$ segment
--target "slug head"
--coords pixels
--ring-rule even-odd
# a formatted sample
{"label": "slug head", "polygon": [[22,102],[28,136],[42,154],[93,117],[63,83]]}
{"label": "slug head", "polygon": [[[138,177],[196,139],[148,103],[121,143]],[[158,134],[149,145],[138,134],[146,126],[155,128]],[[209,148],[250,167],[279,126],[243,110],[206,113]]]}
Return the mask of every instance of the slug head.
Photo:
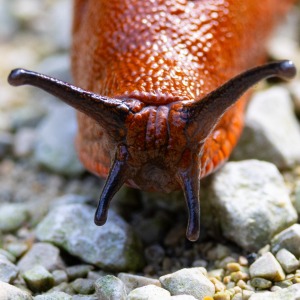
{"label": "slug head", "polygon": [[[100,126],[106,130],[110,145],[115,146],[111,151],[111,166],[95,215],[95,223],[102,226],[106,221],[109,204],[114,195],[124,183],[143,189],[151,190],[159,187],[168,191],[175,189],[180,186],[184,192],[189,214],[187,230],[187,238],[192,241],[197,241],[200,231],[200,208],[199,195],[201,171],[201,157],[205,142],[227,109],[235,103],[247,89],[262,79],[275,76],[289,79],[295,76],[296,70],[292,62],[288,61],[279,61],[251,69],[233,78],[217,89],[201,99],[193,101],[180,101],[160,106],[148,106],[135,99],[115,99],[101,96],[87,91],[50,77],[30,71],[18,69],[12,71],[8,79],[9,83],[15,86],[27,84],[38,87],[52,94],[96,121]],[[164,182],[169,182],[166,188]]]}

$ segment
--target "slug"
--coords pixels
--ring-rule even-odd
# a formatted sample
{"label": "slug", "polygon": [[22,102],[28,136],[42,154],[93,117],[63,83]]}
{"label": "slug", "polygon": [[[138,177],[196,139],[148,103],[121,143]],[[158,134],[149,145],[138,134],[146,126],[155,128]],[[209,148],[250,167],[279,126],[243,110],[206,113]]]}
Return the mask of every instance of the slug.
{"label": "slug", "polygon": [[14,69],[9,76],[9,83],[15,86],[27,84],[40,88],[56,96],[79,111],[78,116],[79,131],[75,142],[81,161],[91,172],[107,178],[99,201],[94,220],[97,225],[103,225],[106,221],[109,204],[114,195],[123,184],[146,191],[158,191],[167,193],[179,189],[183,190],[188,210],[187,239],[197,241],[200,231],[200,179],[214,171],[227,160],[242,131],[245,106],[249,95],[246,91],[260,80],[274,76],[289,79],[295,76],[296,70],[291,61],[280,61],[261,65],[265,59],[265,41],[277,22],[292,4],[292,0],[239,1],[233,0],[121,0],[74,0],[72,56],[72,69],[75,86],[45,75],[22,69]]}

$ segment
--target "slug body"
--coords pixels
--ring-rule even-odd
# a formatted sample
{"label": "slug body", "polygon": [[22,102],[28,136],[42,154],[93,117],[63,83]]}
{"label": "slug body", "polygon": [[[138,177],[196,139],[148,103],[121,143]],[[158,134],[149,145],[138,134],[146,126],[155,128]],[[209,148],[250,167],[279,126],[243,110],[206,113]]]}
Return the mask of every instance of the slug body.
{"label": "slug body", "polygon": [[83,90],[37,73],[17,69],[11,73],[9,80],[13,85],[30,84],[35,85],[57,96],[80,111],[78,115],[79,130],[76,144],[80,158],[87,169],[107,179],[95,216],[95,223],[101,226],[105,223],[110,200],[123,183],[147,191],[169,192],[180,188],[184,191],[189,214],[187,237],[191,240],[197,240],[200,226],[199,181],[218,167],[228,158],[240,135],[243,125],[244,109],[248,94],[243,95],[246,90],[261,79],[276,76],[288,79],[295,75],[295,68],[291,62],[285,61],[253,68],[265,60],[265,49],[263,44],[274,26],[292,4],[292,0],[239,1],[233,0],[151,0],[147,1],[135,0],[75,0],[72,55],[72,68],[75,84],[80,86]]}

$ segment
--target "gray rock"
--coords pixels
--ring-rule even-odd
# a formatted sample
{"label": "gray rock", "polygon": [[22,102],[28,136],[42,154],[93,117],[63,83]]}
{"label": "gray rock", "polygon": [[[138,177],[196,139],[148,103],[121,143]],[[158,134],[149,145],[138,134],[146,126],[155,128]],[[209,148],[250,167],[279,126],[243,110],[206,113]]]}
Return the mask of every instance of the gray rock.
{"label": "gray rock", "polygon": [[218,172],[214,175],[211,186],[207,191],[208,194],[203,195],[205,199],[202,203],[202,210],[203,222],[207,230],[220,229],[224,236],[248,251],[256,251],[270,241],[273,235],[279,231],[284,229],[297,221],[297,214],[291,203],[288,192],[285,186],[283,178],[275,166],[271,163],[254,160],[247,160],[239,162],[229,162]]}
{"label": "gray rock", "polygon": [[104,300],[125,300],[127,295],[126,292],[125,286],[121,280],[116,277],[112,275],[108,275],[98,279],[95,283],[95,287],[96,293],[99,299]]}
{"label": "gray rock", "polygon": [[268,292],[258,293],[252,294],[249,300],[295,300],[299,300],[300,298],[300,283],[291,286],[287,288],[275,291],[276,292]]}
{"label": "gray rock", "polygon": [[7,251],[13,255],[14,257],[18,258],[22,256],[28,249],[29,245],[26,242],[22,241],[16,241],[8,244],[6,246]]}
{"label": "gray rock", "polygon": [[192,268],[188,269],[182,269],[174,273],[162,276],[159,279],[162,285],[162,287],[169,291],[173,295],[180,295],[184,294],[193,296],[197,299],[201,299],[205,296],[213,296],[215,292],[215,288],[213,284],[207,277],[203,275],[201,268]]}
{"label": "gray rock", "polygon": [[93,294],[95,291],[94,283],[95,281],[90,279],[80,278],[78,278],[70,284],[71,286],[74,290],[76,292],[79,294],[88,295]]}
{"label": "gray rock", "polygon": [[96,294],[90,295],[81,295],[77,294],[79,295],[73,295],[72,300],[99,300],[98,296]]}
{"label": "gray rock", "polygon": [[293,111],[292,101],[287,91],[281,87],[274,87],[265,91],[257,93],[250,102],[246,113],[245,122],[245,129],[238,145],[233,153],[233,158],[239,160],[254,158],[271,162],[280,168],[285,168],[290,167],[300,162],[300,128]]}
{"label": "gray rock", "polygon": [[252,286],[256,288],[263,289],[267,289],[271,287],[272,287],[272,281],[268,280],[267,280],[263,278],[256,277],[256,278],[251,279],[250,283],[251,285]]}
{"label": "gray rock", "polygon": [[82,278],[87,277],[88,273],[93,269],[93,267],[89,265],[85,265],[84,264],[80,265],[76,265],[72,266],[66,268],[67,278],[68,276],[69,281],[72,281],[78,278]]}
{"label": "gray rock", "polygon": [[[5,257],[4,256],[0,256],[0,281],[8,283],[11,283],[17,276],[19,272],[19,270],[17,266],[16,266]],[[1,296],[0,298],[1,300]]]}
{"label": "gray rock", "polygon": [[142,266],[143,262],[141,245],[130,226],[123,221],[117,214],[110,210],[108,220],[104,226],[100,227],[95,226],[94,221],[94,208],[86,205],[76,204],[59,206],[51,211],[39,225],[36,230],[36,235],[39,240],[51,242],[62,248],[71,254],[81,258],[85,262],[93,264],[103,269],[116,270],[121,271],[138,269]]}
{"label": "gray rock", "polygon": [[9,252],[5,250],[0,248],[0,257],[3,256],[11,262],[14,263],[16,262],[16,257],[12,254]]}
{"label": "gray rock", "polygon": [[35,148],[35,160],[42,165],[54,172],[69,176],[81,174],[84,170],[84,169],[77,157],[74,145],[74,140],[77,128],[75,113],[73,109],[66,107],[60,107],[59,109],[55,109],[50,115],[42,121],[37,130],[37,140]]}
{"label": "gray rock", "polygon": [[54,278],[54,285],[58,285],[62,283],[63,282],[67,282],[68,280],[68,278],[67,273],[63,270],[54,270],[52,273],[52,274]]}
{"label": "gray rock", "polygon": [[0,299],[3,300],[31,300],[33,299],[31,295],[27,292],[20,289],[14,286],[4,282],[0,281]]}
{"label": "gray rock", "polygon": [[35,139],[36,137],[36,132],[34,129],[28,128],[23,128],[19,130],[18,130],[16,134],[15,133],[14,146],[13,152],[14,150],[14,155],[18,157],[24,157],[29,155],[33,151]]}
{"label": "gray rock", "polygon": [[276,255],[276,259],[277,259],[284,270],[285,272],[290,273],[291,273],[300,267],[300,263],[299,261],[292,253],[285,249],[282,249],[278,251]]}
{"label": "gray rock", "polygon": [[146,277],[127,273],[119,273],[118,276],[118,278],[122,280],[122,281],[125,285],[126,291],[128,293],[134,289],[144,286],[152,284],[153,285],[157,285],[155,286],[161,287],[160,281],[156,279]]}
{"label": "gray rock", "polygon": [[272,253],[268,252],[266,253],[260,257],[250,266],[249,271],[251,278],[260,277],[268,280],[275,281],[281,281],[285,279],[285,275],[283,269],[275,258]]}
{"label": "gray rock", "polygon": [[284,230],[275,236],[274,237],[271,241],[271,249],[273,253],[277,253],[279,250],[284,248],[289,251],[293,254],[298,258],[300,257],[300,224],[295,224]]}
{"label": "gray rock", "polygon": [[37,265],[31,269],[26,271],[23,275],[23,277],[29,289],[34,292],[41,292],[49,290],[54,284],[54,279],[52,274],[47,271],[44,267],[40,265]]}
{"label": "gray rock", "polygon": [[132,290],[129,294],[126,299],[127,300],[158,300],[156,299],[164,300],[168,300],[172,297],[170,297],[170,292],[162,288],[158,287],[154,285],[148,285]]}
{"label": "gray rock", "polygon": [[35,243],[29,251],[21,258],[17,264],[21,272],[24,272],[30,269],[36,265],[41,265],[47,269],[48,271],[52,271],[56,269],[64,269],[64,264],[60,256],[60,252],[58,248],[48,243]]}
{"label": "gray rock", "polygon": [[68,293],[60,292],[53,292],[49,293],[40,295],[34,297],[34,300],[72,300],[72,296],[67,294]]}
{"label": "gray rock", "polygon": [[25,204],[17,203],[15,204],[4,204],[0,206],[0,231],[5,232],[11,232],[15,231],[21,227],[29,218],[29,213],[28,209]]}

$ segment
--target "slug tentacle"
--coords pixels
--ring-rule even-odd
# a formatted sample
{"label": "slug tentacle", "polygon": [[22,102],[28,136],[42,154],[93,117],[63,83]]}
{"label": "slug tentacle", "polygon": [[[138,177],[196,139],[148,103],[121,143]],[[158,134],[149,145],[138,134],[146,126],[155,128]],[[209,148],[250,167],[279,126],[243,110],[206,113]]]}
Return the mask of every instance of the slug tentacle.
{"label": "slug tentacle", "polygon": [[[292,79],[296,74],[296,68],[292,61],[285,60],[274,62],[250,69],[234,77],[199,101],[196,101],[192,103],[188,102],[184,105],[184,112],[188,114],[187,128],[190,136],[194,136],[200,133],[201,135],[200,139],[204,139],[209,136],[210,133],[218,122],[227,109],[231,107],[250,87],[262,80],[271,77],[279,77],[283,79]],[[200,140],[198,136],[196,140]]]}
{"label": "slug tentacle", "polygon": [[188,212],[188,223],[186,232],[186,236],[188,240],[193,241],[197,241],[199,237],[200,233],[200,201],[199,197],[200,187],[200,177],[201,169],[198,164],[194,163],[188,170],[184,171],[178,171],[178,178],[180,184],[181,184],[187,206]]}
{"label": "slug tentacle", "polygon": [[95,214],[94,221],[96,225],[101,226],[105,224],[107,219],[107,215],[110,202],[115,194],[121,187],[125,182],[127,178],[129,171],[129,167],[127,163],[128,156],[128,152],[125,146],[122,145],[118,147],[116,155],[111,168],[104,187],[102,191],[98,205]]}
{"label": "slug tentacle", "polygon": [[116,139],[120,141],[120,132],[124,132],[124,125],[126,117],[130,114],[130,109],[122,100],[105,97],[84,90],[67,83],[46,75],[23,69],[12,70],[8,78],[8,82],[13,86],[30,85],[35,86],[59,98],[69,105],[94,119],[101,125],[109,129],[110,134]]}

